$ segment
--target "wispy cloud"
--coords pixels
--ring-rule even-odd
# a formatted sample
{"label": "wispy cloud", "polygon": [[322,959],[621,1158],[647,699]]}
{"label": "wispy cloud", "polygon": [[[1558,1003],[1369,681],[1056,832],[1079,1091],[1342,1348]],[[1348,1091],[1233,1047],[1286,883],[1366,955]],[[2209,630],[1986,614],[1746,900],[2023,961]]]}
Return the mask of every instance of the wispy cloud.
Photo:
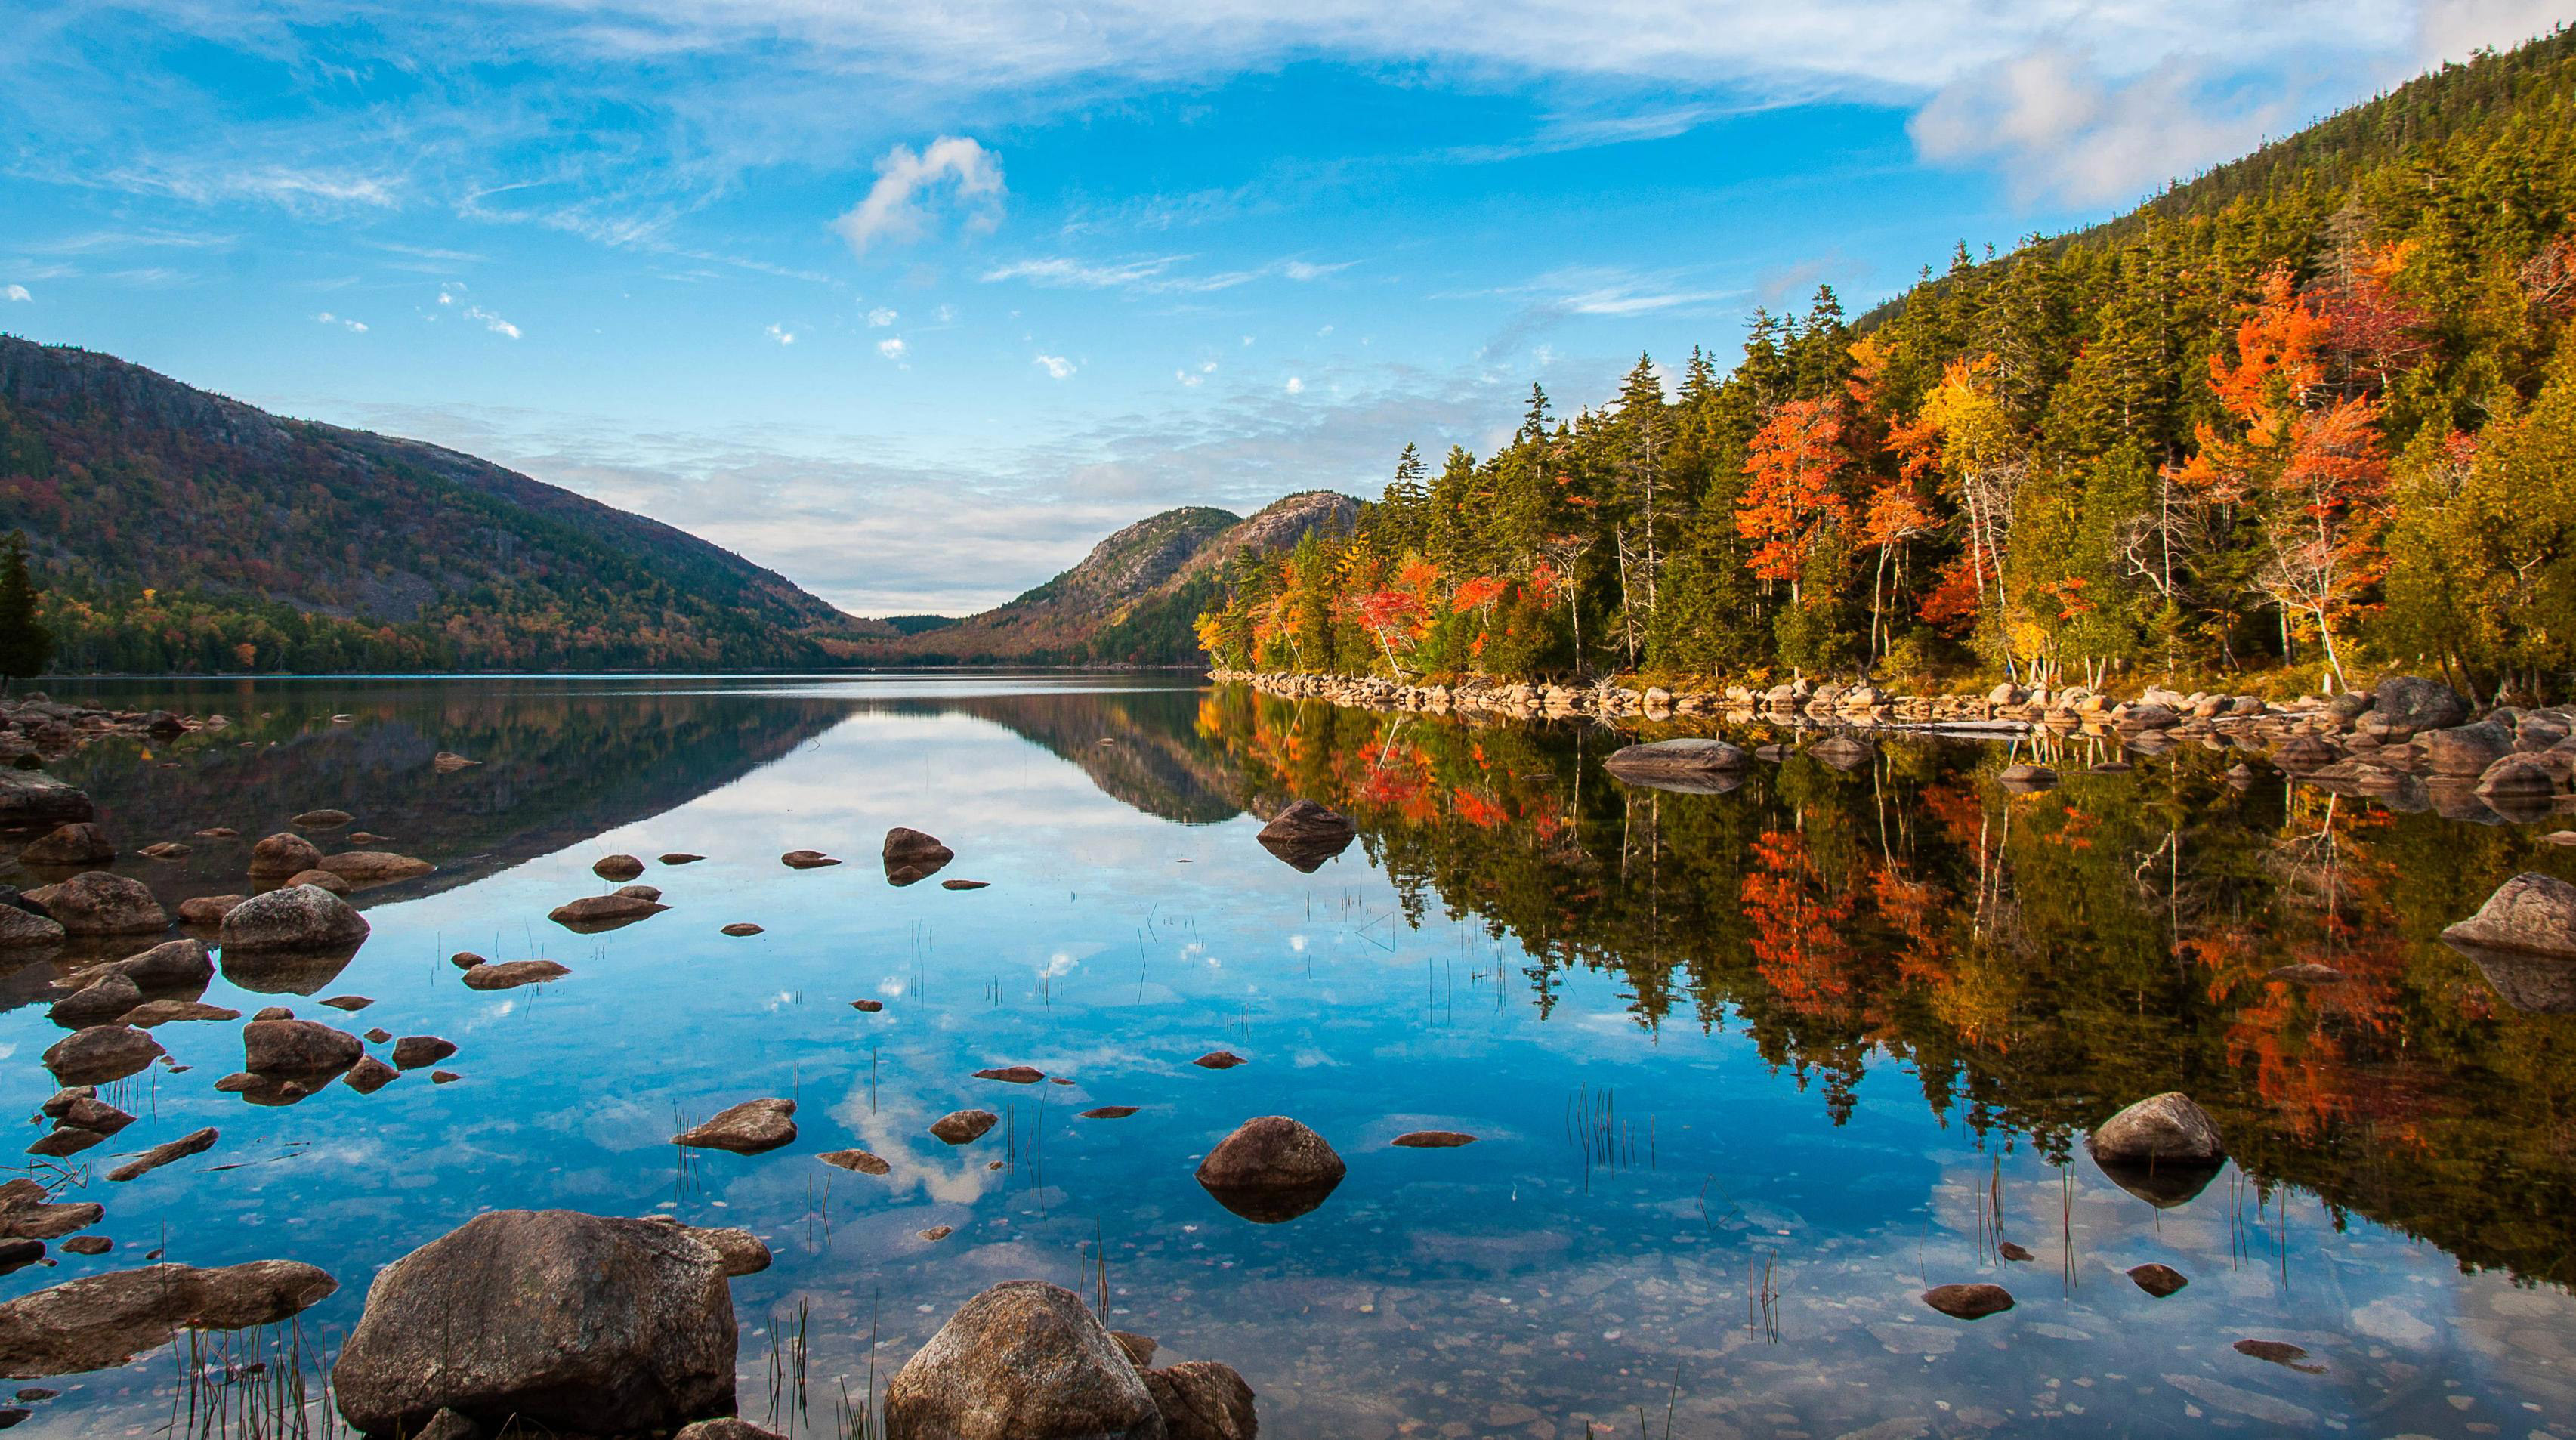
{"label": "wispy cloud", "polygon": [[1039,353],[1034,357],[1033,362],[1045,371],[1053,379],[1064,380],[1076,373],[1076,366],[1065,357]]}
{"label": "wispy cloud", "polygon": [[797,337],[795,332],[778,323],[773,323],[767,326],[764,333],[779,346],[790,346],[796,343]]}
{"label": "wispy cloud", "polygon": [[892,147],[877,163],[878,177],[864,198],[832,223],[855,256],[863,257],[877,243],[914,239],[926,229],[932,217],[930,197],[944,186],[967,215],[969,227],[988,227],[997,222],[1006,190],[999,158],[972,137],[941,136],[918,153],[903,144]]}
{"label": "wispy cloud", "polygon": [[2228,84],[2181,58],[2127,79],[2107,79],[2081,54],[2045,47],[1966,75],[1944,88],[1910,120],[1909,131],[1922,158],[1941,165],[2000,168],[2022,202],[2050,199],[2088,205],[2129,201],[2257,145],[2264,136],[2293,124],[2294,113],[2277,87],[2254,83]]}
{"label": "wispy cloud", "polygon": [[464,318],[482,323],[487,330],[514,340],[522,339],[522,332],[518,326],[480,305],[469,305],[461,312]]}
{"label": "wispy cloud", "polygon": [[1356,261],[1323,264],[1291,259],[1253,268],[1191,275],[1177,269],[1195,257],[1185,253],[1118,261],[1089,261],[1063,256],[1033,257],[989,268],[979,277],[984,283],[1021,282],[1044,288],[1126,291],[1147,294],[1202,294],[1228,290],[1271,277],[1306,283],[1349,269]]}
{"label": "wispy cloud", "polygon": [[879,342],[876,347],[879,354],[884,358],[891,361],[902,361],[909,351],[906,342],[900,337],[891,337]]}
{"label": "wispy cloud", "polygon": [[896,310],[886,307],[877,307],[867,311],[866,322],[870,328],[887,328],[897,323],[899,316]]}
{"label": "wispy cloud", "polygon": [[337,315],[328,311],[322,311],[314,317],[318,323],[328,326],[337,326],[355,333],[366,333],[369,328],[365,323]]}
{"label": "wispy cloud", "polygon": [[0,297],[9,302],[31,302],[33,298],[30,291],[23,285],[12,283],[0,290]]}

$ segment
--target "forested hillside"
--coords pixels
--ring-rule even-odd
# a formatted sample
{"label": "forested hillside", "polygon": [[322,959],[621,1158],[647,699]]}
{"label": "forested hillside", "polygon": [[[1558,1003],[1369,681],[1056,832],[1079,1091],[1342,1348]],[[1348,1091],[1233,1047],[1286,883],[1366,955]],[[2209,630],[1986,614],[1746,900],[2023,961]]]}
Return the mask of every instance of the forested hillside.
{"label": "forested hillside", "polygon": [[271,415],[105,355],[0,336],[0,528],[25,530],[38,563],[61,671],[375,670],[747,667],[822,663],[846,654],[853,639],[892,631],[845,615],[776,574],[683,532],[440,447]]}
{"label": "forested hillside", "polygon": [[1800,317],[1757,314],[1732,369],[1696,351],[1670,377],[1642,357],[1617,395],[1565,418],[1535,386],[1518,436],[1493,456],[1405,457],[1348,542],[1310,541],[1279,563],[1247,568],[1198,629],[1219,663],[1244,668],[1509,676],[1638,673],[1682,679],[1856,672],[1927,684],[1973,676],[2230,675],[2314,688],[2395,664],[2436,666],[2463,685],[2565,698],[2576,666],[2576,348],[2565,343],[2576,294],[2576,31],[2440,71],[2164,194],[2114,223],[1995,255],[1957,249],[1947,269],[1853,323],[1829,289]]}

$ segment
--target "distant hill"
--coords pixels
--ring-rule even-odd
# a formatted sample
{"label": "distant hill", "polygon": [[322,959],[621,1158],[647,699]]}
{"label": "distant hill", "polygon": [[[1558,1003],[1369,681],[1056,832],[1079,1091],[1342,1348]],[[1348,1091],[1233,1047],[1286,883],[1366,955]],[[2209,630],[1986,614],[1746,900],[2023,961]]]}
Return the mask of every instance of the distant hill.
{"label": "distant hill", "polygon": [[1187,507],[1158,513],[1110,535],[1073,568],[994,609],[899,641],[868,646],[868,657],[896,662],[1187,665],[1203,660],[1192,629],[1198,614],[1224,598],[1224,566],[1241,553],[1272,554],[1291,548],[1310,530],[1346,533],[1358,518],[1358,501],[1337,492],[1311,491],[1285,497],[1247,518],[1211,507]]}
{"label": "distant hill", "polygon": [[684,532],[439,446],[271,415],[107,355],[0,336],[0,527],[25,530],[50,594],[48,616],[61,640],[56,669],[157,672],[218,670],[720,668],[829,664],[848,659],[854,641],[895,635],[885,622],[852,618],[773,572]]}

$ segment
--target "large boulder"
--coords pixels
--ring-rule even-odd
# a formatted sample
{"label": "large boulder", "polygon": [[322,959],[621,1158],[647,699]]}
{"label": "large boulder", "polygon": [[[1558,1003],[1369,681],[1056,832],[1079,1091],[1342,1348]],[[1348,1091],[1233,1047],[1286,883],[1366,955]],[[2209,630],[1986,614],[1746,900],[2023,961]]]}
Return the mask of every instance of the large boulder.
{"label": "large boulder", "polygon": [[2439,682],[2408,676],[2392,676],[2382,680],[2372,693],[2370,709],[2382,726],[2416,731],[2437,730],[2459,725],[2468,718],[2470,708],[2467,701]]}
{"label": "large boulder", "polygon": [[15,905],[0,905],[0,951],[38,950],[59,946],[67,938],[63,926],[49,917]]}
{"label": "large boulder", "polygon": [[1311,873],[1343,851],[1356,836],[1354,821],[1310,799],[1299,799],[1286,806],[1258,832],[1257,839],[1270,852],[1300,872]]}
{"label": "large boulder", "polygon": [[2213,1121],[2199,1105],[2182,1092],[2167,1092],[2131,1104],[2101,1124],[2089,1138],[2088,1147],[2102,1171],[2125,1189],[2159,1207],[2169,1208],[2195,1197],[2217,1173],[2226,1159],[2225,1145]]}
{"label": "large boulder", "polygon": [[892,1379],[884,1394],[886,1440],[1167,1440],[1168,1428],[1142,1376],[1098,1318],[1072,1292],[1046,1282],[1024,1279],[995,1285],[967,1302]]}
{"label": "large boulder", "polygon": [[2414,742],[2425,752],[2427,770],[2434,776],[2478,777],[2500,758],[2513,752],[2514,733],[2501,723],[2490,721],[2420,733]]}
{"label": "large boulder", "polygon": [[95,870],[27,893],[26,898],[35,902],[71,936],[100,936],[158,934],[168,929],[168,917],[146,886],[136,880]]}
{"label": "large boulder", "polygon": [[80,1278],[0,1304],[0,1377],[29,1379],[118,1367],[170,1341],[175,1329],[230,1330],[281,1323],[335,1292],[337,1284],[329,1274],[311,1265],[274,1259],[208,1270],[171,1263]]}
{"label": "large boulder", "polygon": [[80,973],[94,977],[112,973],[124,976],[147,995],[200,995],[214,977],[215,965],[203,942],[193,939],[180,939],[157,945],[124,959],[95,966]]}
{"label": "large boulder", "polygon": [[1623,782],[1649,788],[1694,793],[1723,793],[1738,788],[1750,759],[1740,747],[1713,738],[1682,738],[1623,747],[1603,762],[1610,773]]}
{"label": "large boulder", "polygon": [[2528,872],[2516,875],[2499,887],[2474,915],[2445,929],[2440,938],[2457,946],[2576,960],[2576,887],[2546,875]]}
{"label": "large boulder", "polygon": [[370,934],[370,924],[347,902],[316,885],[297,885],[260,894],[227,912],[220,923],[219,943],[228,956],[234,951],[331,951],[358,944]]}
{"label": "large boulder", "polygon": [[278,832],[255,843],[251,851],[250,870],[253,875],[287,876],[318,867],[323,857],[319,849],[311,841],[290,832]]}
{"label": "large boulder", "polygon": [[287,1019],[253,1020],[244,1028],[245,1070],[263,1078],[307,1078],[335,1076],[356,1064],[364,1053],[363,1043],[355,1036],[316,1022]]}
{"label": "large boulder", "polygon": [[82,791],[50,777],[21,771],[0,769],[0,830],[21,831],[48,830],[63,824],[90,821],[95,815],[94,805]]}
{"label": "large boulder", "polygon": [[24,865],[69,868],[109,864],[116,858],[116,848],[96,823],[83,821],[62,825],[26,845],[18,857]]}
{"label": "large boulder", "polygon": [[111,971],[91,978],[82,988],[54,1003],[48,1010],[48,1019],[58,1025],[70,1028],[100,1025],[117,1020],[143,1003],[143,995],[134,982],[125,976]]}
{"label": "large boulder", "polygon": [[511,1210],[488,1213],[398,1259],[378,1274],[332,1374],[343,1416],[368,1435],[415,1433],[443,1408],[495,1429],[507,1420],[582,1434],[663,1433],[734,1409],[737,1330],[723,1251],[683,1225],[564,1212]]}
{"label": "large boulder", "polygon": [[1344,1162],[1322,1137],[1302,1123],[1286,1116],[1264,1116],[1247,1121],[1209,1152],[1195,1171],[1199,1183],[1226,1208],[1257,1223],[1278,1223],[1305,1214],[1320,1205],[1347,1174]]}
{"label": "large boulder", "polygon": [[906,827],[895,827],[886,834],[882,849],[882,859],[888,883],[898,886],[908,886],[934,874],[954,859],[954,852],[934,837]]}

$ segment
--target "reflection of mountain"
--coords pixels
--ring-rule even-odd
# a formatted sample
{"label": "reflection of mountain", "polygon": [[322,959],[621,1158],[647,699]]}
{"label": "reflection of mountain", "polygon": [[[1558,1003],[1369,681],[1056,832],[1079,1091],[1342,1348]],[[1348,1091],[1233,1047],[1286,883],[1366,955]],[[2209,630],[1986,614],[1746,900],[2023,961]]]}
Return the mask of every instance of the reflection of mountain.
{"label": "reflection of mountain", "polygon": [[[235,715],[234,727],[184,738],[143,766],[119,747],[92,751],[56,767],[57,774],[91,793],[107,830],[129,854],[116,868],[146,881],[164,901],[244,889],[248,844],[311,809],[334,806],[357,817],[345,830],[312,835],[325,850],[351,848],[345,834],[365,830],[390,837],[380,846],[429,859],[441,869],[414,882],[359,892],[358,905],[440,891],[681,805],[792,751],[850,713],[845,701],[727,697],[718,693],[586,694],[576,682],[517,682],[504,685],[395,683],[329,692],[335,704],[352,705],[352,723],[336,724],[298,701],[314,689],[209,686],[169,698],[170,703]],[[183,861],[159,862],[130,858],[135,847],[174,839],[196,847]],[[484,762],[443,774],[430,763],[441,749]],[[239,829],[239,840],[196,840],[194,832],[215,825]]]}
{"label": "reflection of mountain", "polygon": [[986,719],[1007,727],[1080,768],[1102,792],[1144,813],[1183,823],[1217,823],[1243,813],[1233,797],[1240,781],[1232,764],[1196,731],[1200,694],[1193,689],[1119,693],[997,696],[948,701],[944,708]]}
{"label": "reflection of mountain", "polygon": [[[1543,1012],[1569,970],[1617,974],[1642,1023],[1740,1027],[1770,1062],[1794,1070],[1837,1118],[1851,1112],[1866,1065],[1977,1130],[2021,1131],[2061,1158],[2121,1103],[2170,1089],[2187,1091],[2213,1112],[2242,1168],[2439,1244],[2467,1264],[2576,1284],[2576,1076],[2560,1059],[2576,1041],[2576,1016],[2515,1007],[2546,987],[2499,988],[2432,937],[2520,868],[2568,874],[2576,865],[2517,831],[2372,810],[2307,789],[2231,789],[2220,772],[2234,757],[2182,751],[2121,775],[2072,774],[2058,791],[2011,798],[1991,781],[2000,750],[1890,744],[1875,765],[1844,775],[1802,757],[1756,767],[1732,795],[1676,795],[1622,786],[1600,770],[1605,746],[1582,731],[1487,728],[1268,700],[1231,686],[1206,702],[1206,731],[1242,769],[1244,797],[1306,795],[1350,813],[1412,913],[1434,903],[1481,915],[1535,956],[1525,971]],[[2271,973],[2303,962],[2333,967],[2342,980],[2305,986]]]}

